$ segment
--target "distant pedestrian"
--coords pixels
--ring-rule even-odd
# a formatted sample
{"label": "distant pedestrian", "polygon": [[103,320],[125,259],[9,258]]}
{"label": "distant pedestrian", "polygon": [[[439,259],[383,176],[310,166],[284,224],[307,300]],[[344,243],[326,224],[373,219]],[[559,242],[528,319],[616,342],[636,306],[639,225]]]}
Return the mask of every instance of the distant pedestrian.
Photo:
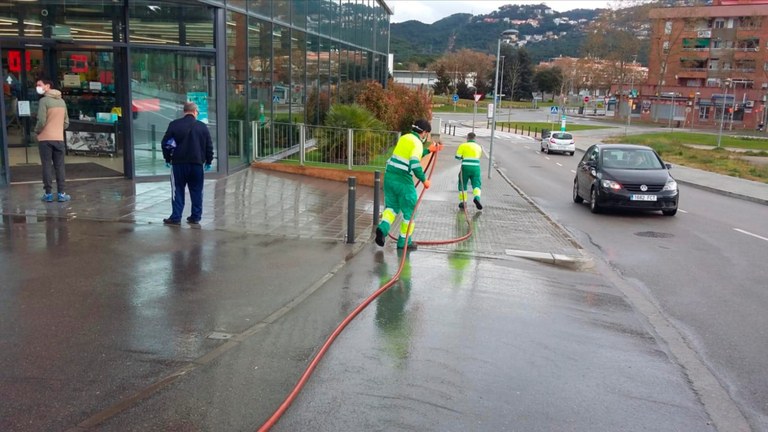
{"label": "distant pedestrian", "polygon": [[185,188],[189,189],[191,201],[191,215],[185,220],[192,225],[198,225],[202,216],[203,187],[204,183],[204,171],[210,171],[213,158],[213,146],[211,136],[206,124],[196,119],[199,113],[197,104],[188,102],[183,105],[184,117],[171,122],[161,142],[166,166],[171,168],[172,210],[171,216],[163,220],[164,224],[171,225],[180,225],[185,203]]}
{"label": "distant pedestrian", "polygon": [[52,192],[52,171],[55,172],[57,189],[57,200],[61,202],[68,201],[72,198],[65,191],[65,166],[64,159],[66,150],[65,145],[64,131],[69,125],[69,119],[66,104],[62,98],[59,90],[53,89],[53,81],[46,79],[41,79],[36,82],[36,92],[43,97],[39,100],[39,105],[35,130],[37,137],[42,169],[42,174],[44,193],[41,199],[45,202],[52,202],[54,198]]}
{"label": "distant pedestrian", "polygon": [[424,143],[429,140],[431,129],[430,123],[424,119],[419,119],[412,126],[412,131],[400,137],[387,164],[384,182],[385,208],[382,213],[381,220],[376,230],[375,243],[380,246],[384,246],[386,237],[398,213],[402,212],[402,218],[399,237],[397,241],[397,248],[402,250],[405,246],[405,240],[407,235],[409,251],[416,249],[411,235],[415,225],[410,222],[418,199],[413,176],[423,183],[427,190],[430,186],[430,182],[426,177],[421,162],[422,157],[431,152],[442,150],[442,143],[432,143],[428,148],[424,149]]}
{"label": "distant pedestrian", "polygon": [[481,194],[481,175],[480,160],[482,153],[482,148],[475,142],[476,134],[471,132],[467,136],[467,141],[463,143],[458,147],[455,159],[461,160],[461,168],[458,181],[459,199],[459,208],[464,210],[464,204],[467,199],[467,194],[466,189],[470,181],[473,189],[473,201],[477,209],[482,210],[483,207],[480,200]]}

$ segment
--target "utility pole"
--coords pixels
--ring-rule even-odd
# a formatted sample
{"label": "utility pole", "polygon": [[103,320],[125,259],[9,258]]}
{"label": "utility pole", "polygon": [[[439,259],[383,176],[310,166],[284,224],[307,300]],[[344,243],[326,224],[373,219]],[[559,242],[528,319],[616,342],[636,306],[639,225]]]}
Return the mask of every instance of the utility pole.
{"label": "utility pole", "polygon": [[627,98],[628,104],[627,122],[625,128],[625,137],[628,132],[628,128],[631,122],[632,108],[632,104],[634,92],[633,85],[634,87],[634,65],[636,61],[637,55],[633,55],[633,63],[632,61],[633,68],[631,76],[630,93],[630,97]]}
{"label": "utility pole", "polygon": [[723,126],[725,118],[725,112],[727,108],[727,104],[728,88],[730,87],[731,81],[729,78],[724,81],[725,91],[722,106],[721,119],[718,136],[717,144],[717,148],[721,148],[721,141]]}

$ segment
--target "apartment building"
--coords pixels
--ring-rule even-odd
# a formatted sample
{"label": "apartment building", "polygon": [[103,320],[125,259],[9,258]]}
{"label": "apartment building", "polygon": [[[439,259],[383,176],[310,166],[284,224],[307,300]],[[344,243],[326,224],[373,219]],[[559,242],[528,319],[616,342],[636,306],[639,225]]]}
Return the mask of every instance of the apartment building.
{"label": "apartment building", "polygon": [[649,59],[648,79],[635,102],[640,118],[682,127],[719,127],[720,123],[730,129],[753,129],[760,123],[766,123],[766,97],[768,93],[768,0],[714,0],[710,6],[673,7],[653,9],[649,15],[652,25],[652,34]]}

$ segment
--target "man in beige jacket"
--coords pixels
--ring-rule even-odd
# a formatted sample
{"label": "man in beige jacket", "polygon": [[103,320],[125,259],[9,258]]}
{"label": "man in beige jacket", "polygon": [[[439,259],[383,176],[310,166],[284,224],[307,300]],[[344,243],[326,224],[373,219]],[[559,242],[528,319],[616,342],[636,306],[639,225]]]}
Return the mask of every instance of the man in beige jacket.
{"label": "man in beige jacket", "polygon": [[39,152],[41,160],[44,189],[44,193],[41,199],[46,202],[53,202],[52,187],[52,170],[55,171],[57,187],[57,200],[61,202],[72,199],[65,191],[65,168],[64,164],[65,146],[64,130],[69,127],[69,119],[66,104],[62,98],[60,91],[52,88],[53,82],[47,79],[39,79],[36,84],[36,92],[43,96],[39,101],[37,120],[35,130],[39,144]]}

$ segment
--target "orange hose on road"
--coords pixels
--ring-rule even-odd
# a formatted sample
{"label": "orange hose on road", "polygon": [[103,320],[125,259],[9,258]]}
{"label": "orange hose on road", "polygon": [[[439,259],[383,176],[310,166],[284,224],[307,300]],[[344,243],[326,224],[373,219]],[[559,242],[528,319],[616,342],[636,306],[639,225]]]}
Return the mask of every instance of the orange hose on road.
{"label": "orange hose on road", "polygon": [[[308,381],[311,375],[332,344],[351,321],[360,313],[375,299],[397,282],[399,279],[407,257],[407,249],[409,234],[406,234],[406,244],[397,271],[390,280],[381,286],[354,309],[337,327],[326,340],[305,370],[294,387],[283,402],[267,421],[258,429],[258,432],[265,432],[270,430],[287,410]],[[465,205],[465,214],[469,228],[468,234],[458,239],[427,242],[419,242],[416,244],[447,244],[462,241],[468,238],[472,233],[471,226]],[[422,189],[414,209],[414,215],[412,219],[409,223],[409,230],[426,189]],[[431,158],[427,165],[428,170],[432,162],[437,158],[434,152]],[[434,165],[429,171],[428,179],[430,179],[434,170]]]}

